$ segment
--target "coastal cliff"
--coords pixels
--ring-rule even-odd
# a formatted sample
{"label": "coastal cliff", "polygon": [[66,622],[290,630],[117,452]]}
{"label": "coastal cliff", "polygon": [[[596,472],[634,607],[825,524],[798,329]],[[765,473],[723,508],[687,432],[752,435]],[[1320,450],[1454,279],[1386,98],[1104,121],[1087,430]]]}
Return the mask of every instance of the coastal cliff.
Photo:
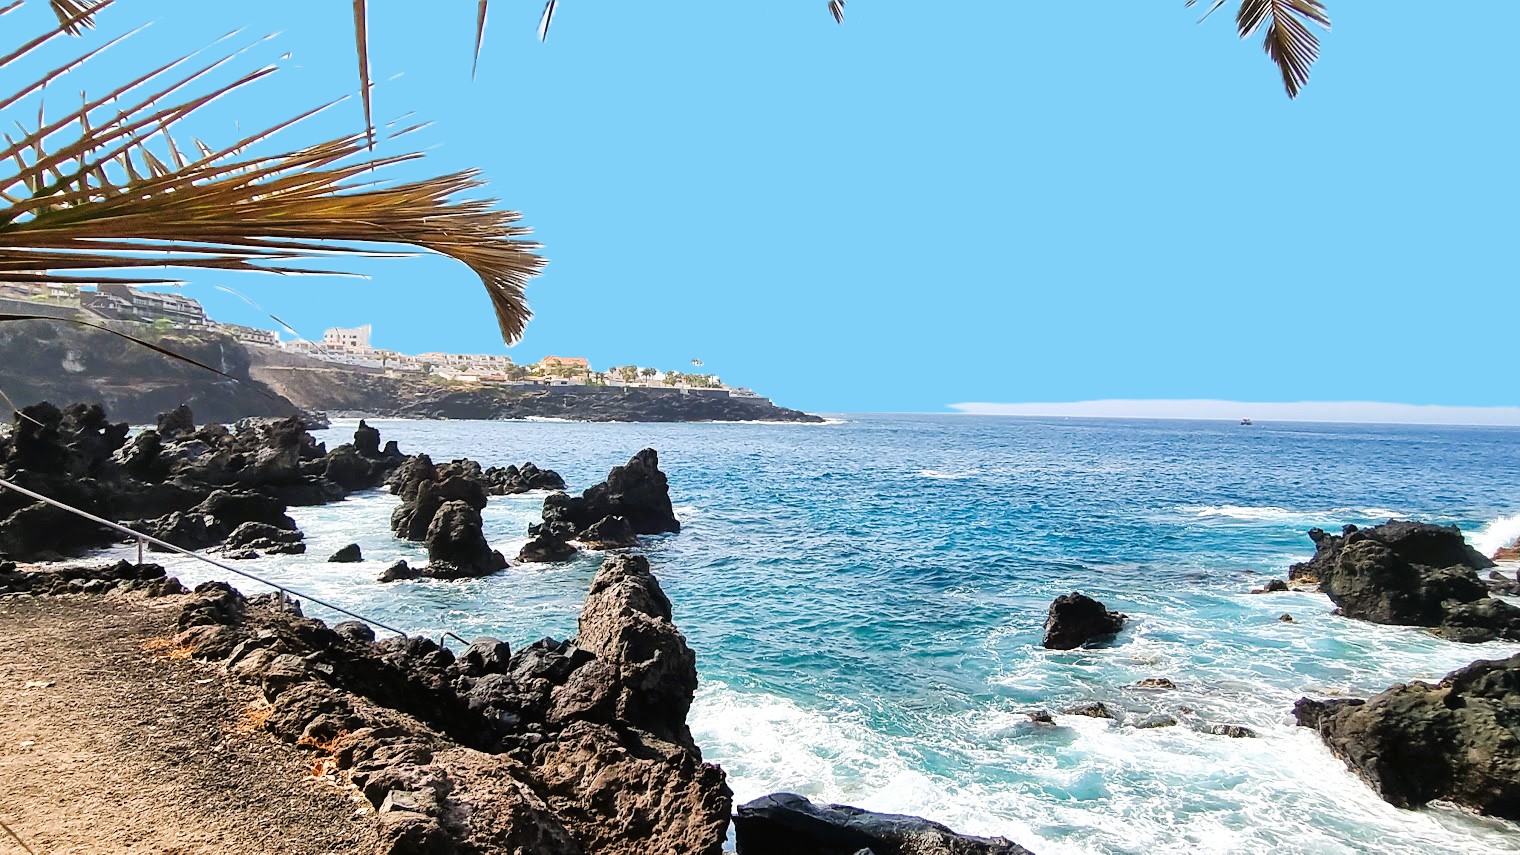
{"label": "coastal cliff", "polygon": [[588,391],[562,391],[553,387],[511,387],[453,384],[325,367],[254,365],[251,376],[304,408],[326,412],[385,417],[476,419],[560,418],[585,421],[678,422],[701,421],[759,421],[822,422],[817,416],[777,406],[765,399],[635,388]]}
{"label": "coastal cliff", "polygon": [[251,358],[248,348],[228,335],[209,331],[156,334],[148,325],[133,325],[131,334],[218,370],[233,378],[221,377],[195,365],[176,360],[109,332],[57,321],[28,321],[0,324],[0,388],[19,409],[42,401],[99,403],[115,417],[135,424],[150,424],[159,413],[187,404],[206,421],[231,422],[244,417],[289,416],[298,413],[298,406],[250,377]]}
{"label": "coastal cliff", "polygon": [[115,417],[136,424],[151,423],[156,415],[186,403],[204,421],[229,423],[245,417],[288,416],[306,412],[350,413],[369,416],[441,419],[484,419],[554,418],[606,422],[770,421],[822,422],[817,416],[777,406],[765,399],[660,389],[517,387],[451,384],[433,379],[389,376],[352,369],[266,347],[250,347],[221,332],[206,330],[159,333],[143,323],[131,325],[130,334],[224,372],[225,378],[101,330],[54,321],[0,323],[0,390],[19,408],[45,401],[78,401],[100,404]]}

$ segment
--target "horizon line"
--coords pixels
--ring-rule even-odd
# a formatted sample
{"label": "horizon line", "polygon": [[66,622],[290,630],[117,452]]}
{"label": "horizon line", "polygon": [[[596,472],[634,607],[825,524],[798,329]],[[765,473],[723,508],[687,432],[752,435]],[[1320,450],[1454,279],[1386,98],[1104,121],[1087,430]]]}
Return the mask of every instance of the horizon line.
{"label": "horizon line", "polygon": [[974,415],[1141,419],[1230,420],[1364,424],[1388,424],[1520,427],[1520,406],[1473,406],[1427,405],[1366,401],[1245,402],[1218,399],[1101,399],[1088,401],[1009,403],[973,402],[949,404],[949,408],[959,414]]}

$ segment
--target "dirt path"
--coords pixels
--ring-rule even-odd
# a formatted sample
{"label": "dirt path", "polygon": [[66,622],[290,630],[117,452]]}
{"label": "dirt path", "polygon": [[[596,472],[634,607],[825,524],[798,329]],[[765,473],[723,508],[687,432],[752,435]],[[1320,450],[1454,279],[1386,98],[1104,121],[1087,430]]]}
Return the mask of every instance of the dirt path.
{"label": "dirt path", "polygon": [[[374,851],[375,837],[367,805],[330,781],[313,776],[309,759],[255,727],[257,694],[249,687],[228,683],[216,669],[177,659],[153,642],[173,636],[179,597],[149,600],[116,594],[52,597],[0,596],[0,818],[36,853],[342,853]],[[0,854],[24,850],[0,830]]]}

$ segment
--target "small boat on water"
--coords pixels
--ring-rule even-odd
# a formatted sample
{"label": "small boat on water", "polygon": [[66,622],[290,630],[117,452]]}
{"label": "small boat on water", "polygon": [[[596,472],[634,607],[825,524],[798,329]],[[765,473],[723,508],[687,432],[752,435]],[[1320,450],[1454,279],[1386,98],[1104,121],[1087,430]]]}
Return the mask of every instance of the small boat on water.
{"label": "small boat on water", "polygon": [[1252,420],[1249,418],[1243,418],[1240,423],[1240,424],[1245,426],[1249,426],[1253,424]]}

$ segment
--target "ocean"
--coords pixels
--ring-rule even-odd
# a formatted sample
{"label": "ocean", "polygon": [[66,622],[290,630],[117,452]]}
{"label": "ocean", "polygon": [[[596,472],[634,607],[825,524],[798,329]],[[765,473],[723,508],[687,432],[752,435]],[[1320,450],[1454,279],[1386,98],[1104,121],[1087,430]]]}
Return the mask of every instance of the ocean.
{"label": "ocean", "polygon": [[[1473,660],[1511,655],[1520,644],[1454,644],[1408,628],[1384,627],[1335,617],[1327,597],[1310,593],[1247,593],[1313,552],[1305,530],[1405,518],[1457,524],[1486,553],[1520,535],[1520,429],[871,415],[842,417],[829,424],[631,424],[374,420],[384,438],[439,461],[468,456],[488,466],[530,461],[559,471],[577,492],[644,447],[658,448],[683,531],[647,540],[646,549],[700,665],[701,682],[690,723],[706,758],[726,769],[738,803],[779,789],[883,811],[922,815],[968,833],[1005,835],[1040,853],[1520,851],[1520,826],[1444,806],[1406,812],[1384,803],[1290,717],[1297,697],[1366,695],[1412,679],[1432,680]],[[387,523],[396,498],[377,492],[291,513],[308,536],[309,554],[248,562],[248,569],[415,633],[497,636],[517,646],[544,636],[569,637],[599,554],[562,565],[518,565],[488,578],[459,582],[375,583],[381,570],[399,557],[424,564],[423,548],[393,539]],[[1051,598],[1080,589],[1131,616],[1129,627],[1108,647],[1053,653],[1038,646]],[[514,557],[543,496],[493,497],[484,515],[492,545]],[[1055,727],[1036,725],[1025,713],[1099,699],[1133,722],[1155,712],[1181,722],[1159,730],[1058,713]],[[190,584],[223,574],[193,561],[157,557]],[[351,541],[362,545],[363,564],[328,564],[326,556]],[[1203,732],[1214,724],[1244,725],[1260,737],[1235,739]],[[351,438],[354,420],[316,434],[332,446]],[[1133,686],[1151,676],[1169,678],[1177,689],[1158,691]]]}

